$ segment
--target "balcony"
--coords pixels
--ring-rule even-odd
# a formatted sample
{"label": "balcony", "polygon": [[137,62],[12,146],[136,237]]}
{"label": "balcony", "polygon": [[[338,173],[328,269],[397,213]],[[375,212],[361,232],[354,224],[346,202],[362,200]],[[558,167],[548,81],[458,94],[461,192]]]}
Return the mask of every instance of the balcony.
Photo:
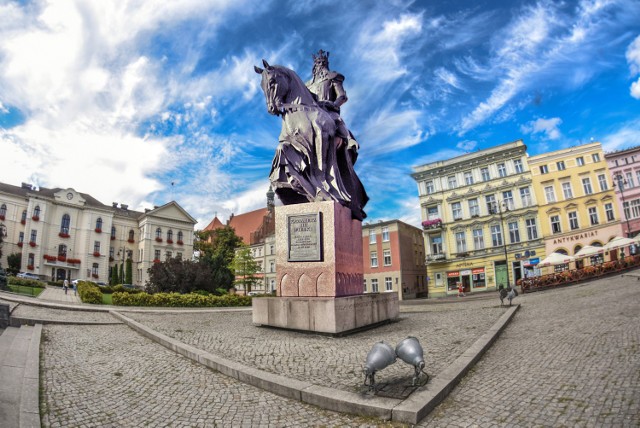
{"label": "balcony", "polygon": [[437,230],[442,228],[442,220],[439,218],[435,218],[437,219],[427,220],[423,221],[422,224],[424,230]]}
{"label": "balcony", "polygon": [[446,262],[446,258],[445,254],[441,253],[439,254],[431,255],[427,255],[426,260],[428,262]]}

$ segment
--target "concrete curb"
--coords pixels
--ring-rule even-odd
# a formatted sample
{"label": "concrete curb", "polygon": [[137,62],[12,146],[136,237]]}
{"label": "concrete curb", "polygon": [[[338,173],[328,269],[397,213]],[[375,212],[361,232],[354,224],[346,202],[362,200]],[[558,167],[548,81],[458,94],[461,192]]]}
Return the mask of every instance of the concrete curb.
{"label": "concrete curb", "polygon": [[373,396],[368,396],[330,388],[288,378],[244,365],[203,351],[162,334],[115,311],[109,312],[143,336],[177,353],[226,375],[246,383],[288,398],[294,399],[333,411],[377,417],[381,419],[416,424],[445,399],[450,392],[493,343],[512,318],[520,306],[515,305],[507,310],[492,327],[446,369],[438,375],[435,379],[403,401]]}
{"label": "concrete curb", "polygon": [[362,396],[358,394],[324,387],[271,373],[244,365],[209,353],[190,346],[151,329],[119,313],[112,311],[112,315],[120,319],[135,331],[177,353],[235,379],[282,396],[318,406],[329,410],[355,414],[373,416],[386,420],[391,420],[393,407],[399,404],[400,400],[388,399],[372,396]]}
{"label": "concrete curb", "polygon": [[439,404],[443,401],[464,376],[491,346],[513,317],[520,306],[519,304],[511,307],[499,319],[493,326],[447,368],[438,374],[436,378],[424,387],[415,392],[398,406],[394,407],[392,417],[393,421],[416,424],[428,414]]}
{"label": "concrete curb", "polygon": [[23,382],[20,403],[20,428],[27,427],[39,428],[41,425],[40,420],[39,397],[39,368],[40,346],[42,330],[42,324],[36,324],[32,332],[27,358],[25,365]]}
{"label": "concrete curb", "polygon": [[54,320],[40,319],[25,317],[21,317],[11,316],[11,327],[18,327],[24,325],[33,326],[39,324],[49,324],[72,325],[120,325],[124,323],[120,321],[107,322],[85,321],[76,321]]}

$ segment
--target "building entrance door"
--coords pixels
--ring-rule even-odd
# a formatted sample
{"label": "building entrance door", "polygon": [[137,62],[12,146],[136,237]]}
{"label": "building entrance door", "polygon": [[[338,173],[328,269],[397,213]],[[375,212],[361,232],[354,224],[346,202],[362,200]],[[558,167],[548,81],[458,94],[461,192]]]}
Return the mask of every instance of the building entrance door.
{"label": "building entrance door", "polygon": [[469,293],[470,291],[471,284],[471,280],[469,275],[464,275],[462,276],[461,277],[461,283],[462,281],[463,290],[465,293]]}
{"label": "building entrance door", "polygon": [[514,280],[515,282],[514,287],[516,283],[517,285],[517,281],[522,278],[522,271],[521,262],[517,261],[512,263]]}
{"label": "building entrance door", "polygon": [[63,281],[66,277],[66,272],[64,269],[58,268],[57,271],[56,276],[56,280],[59,281]]}
{"label": "building entrance door", "polygon": [[494,262],[495,274],[495,278],[496,288],[500,289],[501,284],[505,289],[507,286],[508,277],[506,261],[498,261]]}

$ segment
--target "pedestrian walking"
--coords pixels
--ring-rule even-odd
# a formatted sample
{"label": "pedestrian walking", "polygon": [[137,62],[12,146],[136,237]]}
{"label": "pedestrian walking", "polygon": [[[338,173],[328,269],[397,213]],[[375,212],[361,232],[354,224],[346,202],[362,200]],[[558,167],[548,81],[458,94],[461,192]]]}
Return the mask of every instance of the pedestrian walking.
{"label": "pedestrian walking", "polygon": [[63,282],[63,289],[65,293],[65,296],[67,293],[69,284],[68,279],[65,278]]}
{"label": "pedestrian walking", "polygon": [[72,287],[74,291],[74,296],[78,295],[77,294],[77,283],[72,283]]}
{"label": "pedestrian walking", "polygon": [[463,287],[462,282],[457,282],[458,288],[458,297],[463,297],[465,296],[464,292],[464,288]]}

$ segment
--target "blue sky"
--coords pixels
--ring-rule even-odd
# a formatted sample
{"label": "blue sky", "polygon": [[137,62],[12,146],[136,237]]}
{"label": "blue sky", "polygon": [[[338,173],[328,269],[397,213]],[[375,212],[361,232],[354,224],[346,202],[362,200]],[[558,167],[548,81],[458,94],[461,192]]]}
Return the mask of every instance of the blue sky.
{"label": "blue sky", "polygon": [[356,169],[371,199],[366,208],[370,221],[398,218],[419,225],[417,186],[410,176],[412,167],[523,138],[530,155],[592,141],[601,141],[607,151],[640,145],[640,0],[540,1],[245,1],[241,0],[129,1],[0,1],[0,181],[17,185],[24,181],[47,187],[73,187],[108,204],[118,201],[139,209],[176,200],[205,226],[216,212],[221,219],[265,206],[268,176],[281,124],[279,118],[267,114],[259,77],[252,68],[263,59],[295,69],[304,81],[310,78],[313,51],[330,50],[330,68],[344,74],[348,100],[341,113],[362,147]]}

